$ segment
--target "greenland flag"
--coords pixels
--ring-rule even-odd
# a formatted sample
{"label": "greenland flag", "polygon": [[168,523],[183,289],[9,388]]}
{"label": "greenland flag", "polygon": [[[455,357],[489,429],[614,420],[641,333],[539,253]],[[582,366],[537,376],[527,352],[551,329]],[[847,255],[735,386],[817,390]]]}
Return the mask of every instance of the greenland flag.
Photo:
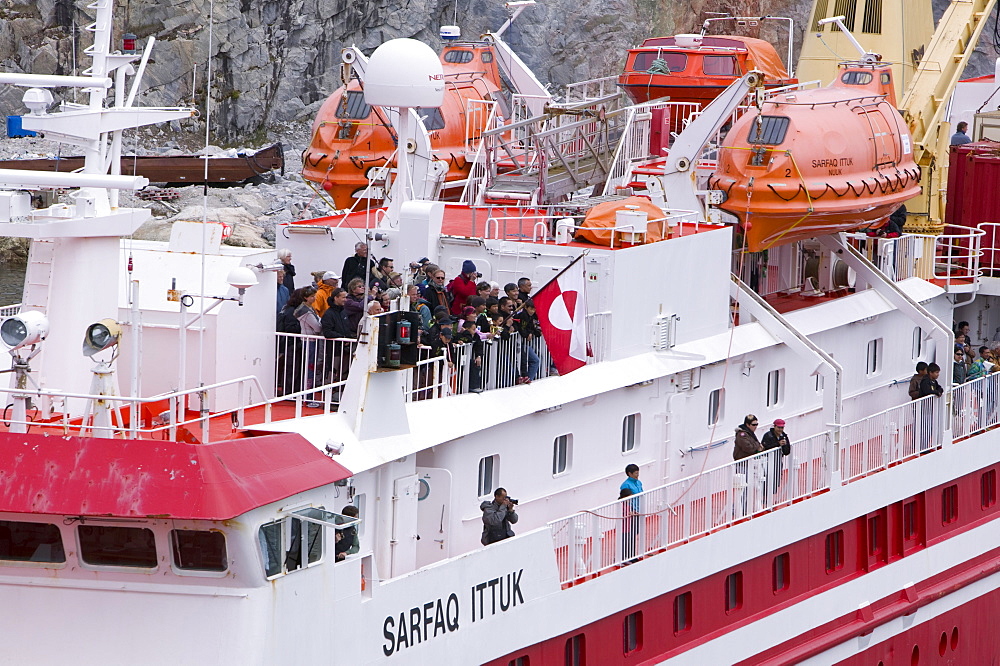
{"label": "greenland flag", "polygon": [[540,289],[532,298],[535,304],[542,333],[553,361],[560,374],[566,374],[586,364],[588,353],[586,327],[586,314],[585,281],[583,265],[571,265],[565,271]]}

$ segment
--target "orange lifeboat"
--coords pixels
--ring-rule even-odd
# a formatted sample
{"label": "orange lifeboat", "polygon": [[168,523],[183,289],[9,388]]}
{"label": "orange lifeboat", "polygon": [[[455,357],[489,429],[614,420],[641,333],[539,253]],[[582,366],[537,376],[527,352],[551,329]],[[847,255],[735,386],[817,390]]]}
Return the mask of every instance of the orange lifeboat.
{"label": "orange lifeboat", "polygon": [[646,39],[639,47],[629,50],[624,70],[618,78],[618,84],[636,104],[667,96],[673,102],[684,102],[704,106],[713,100],[730,84],[753,69],[764,73],[764,84],[767,88],[795,84],[797,80],[789,76],[773,46],[765,40],[740,36],[714,36],[691,34]]}
{"label": "orange lifeboat", "polygon": [[709,188],[724,191],[728,197],[720,207],[736,215],[745,231],[748,251],[760,251],[775,245],[861,227],[878,227],[904,202],[920,193],[920,171],[913,159],[911,137],[897,109],[886,100],[895,98],[890,65],[871,60],[842,65],[838,78],[827,88],[781,93],[763,102],[759,109],[753,109],[734,124],[720,149],[717,169],[709,180]]}
{"label": "orange lifeboat", "polygon": [[[397,137],[384,110],[366,104],[362,85],[356,78],[330,95],[321,107],[313,124],[310,144],[303,154],[302,178],[318,184],[330,194],[337,208],[351,208],[360,198],[369,199],[372,205],[379,205],[384,196],[383,187],[369,187],[372,169],[386,165],[396,149]],[[451,42],[440,52],[446,84],[444,104],[439,108],[418,109],[417,114],[423,117],[435,158],[448,163],[442,197],[456,199],[461,190],[454,186],[449,193],[448,183],[465,179],[471,166],[468,151],[476,148],[468,141],[477,139],[485,128],[489,112],[484,105],[479,113],[473,106],[467,114],[468,100],[500,101],[501,79],[492,45],[487,42]]]}

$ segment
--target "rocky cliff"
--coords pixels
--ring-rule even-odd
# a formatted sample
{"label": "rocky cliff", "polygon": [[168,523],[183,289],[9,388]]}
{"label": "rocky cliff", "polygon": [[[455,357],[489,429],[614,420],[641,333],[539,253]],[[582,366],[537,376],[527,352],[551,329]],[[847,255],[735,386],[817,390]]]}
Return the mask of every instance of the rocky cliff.
{"label": "rocky cliff", "polygon": [[[457,23],[468,38],[498,27],[508,16],[500,0],[157,0],[117,0],[115,22],[120,34],[131,32],[141,39],[154,35],[158,42],[145,77],[144,103],[154,105],[198,105],[204,118],[206,91],[211,95],[212,128],[218,141],[246,145],[264,142],[272,124],[310,119],[324,98],[340,84],[340,50],[353,43],[368,52],[387,39],[407,36],[436,45],[439,25]],[[539,0],[539,4],[525,11],[505,37],[543,81],[557,87],[570,82],[614,74],[620,69],[625,50],[648,36],[696,30],[709,11],[793,16],[799,43],[812,0]],[[79,68],[83,50],[90,42],[88,0],[0,0],[0,68],[41,73],[70,73]],[[21,114],[20,91],[7,87],[0,90],[0,114]],[[991,59],[981,44],[977,71],[992,71]],[[784,39],[777,32],[761,36],[780,43]],[[990,43],[992,21],[982,41]],[[210,51],[211,81],[207,80]],[[942,8],[948,0],[934,0]]]}

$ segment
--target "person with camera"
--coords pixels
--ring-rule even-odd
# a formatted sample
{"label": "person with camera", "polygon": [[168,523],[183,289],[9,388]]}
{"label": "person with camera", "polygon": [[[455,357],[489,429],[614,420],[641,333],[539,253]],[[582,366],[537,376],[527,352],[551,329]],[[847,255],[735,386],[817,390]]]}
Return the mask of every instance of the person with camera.
{"label": "person with camera", "polygon": [[453,279],[447,286],[447,290],[453,294],[453,299],[451,303],[451,312],[453,316],[460,317],[464,309],[468,304],[469,299],[477,294],[477,279],[482,276],[477,271],[474,261],[468,260],[464,260],[461,273]]}
{"label": "person with camera", "polygon": [[519,518],[515,511],[518,500],[509,498],[505,489],[503,487],[495,489],[493,501],[484,501],[481,505],[484,527],[481,542],[484,546],[515,536],[510,524],[516,524]]}

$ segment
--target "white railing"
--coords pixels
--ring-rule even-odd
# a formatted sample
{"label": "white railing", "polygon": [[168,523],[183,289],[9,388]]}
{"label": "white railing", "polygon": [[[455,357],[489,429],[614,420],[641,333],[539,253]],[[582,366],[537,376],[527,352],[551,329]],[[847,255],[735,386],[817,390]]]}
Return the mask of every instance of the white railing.
{"label": "white railing", "polygon": [[930,280],[937,280],[949,291],[971,291],[975,289],[982,275],[981,261],[983,256],[982,243],[986,230],[951,225],[947,228],[955,233],[938,235],[906,234],[896,238],[870,237],[860,233],[855,233],[848,236],[850,243],[890,279],[898,281],[911,277],[919,277]]}
{"label": "white railing", "polygon": [[0,319],[12,317],[18,315],[23,304],[19,303],[15,304],[0,306]]}
{"label": "white railing", "polygon": [[760,296],[768,296],[782,290],[780,275],[781,266],[777,263],[777,252],[767,250],[759,252],[744,252],[741,248],[733,251],[732,256],[731,271]]}
{"label": "white railing", "polygon": [[936,396],[927,396],[906,404],[891,408],[842,427],[840,446],[840,466],[841,476],[845,484],[940,447],[943,435],[942,406],[944,399]]}
{"label": "white railing", "polygon": [[600,99],[619,91],[617,85],[617,75],[605,77],[572,83],[565,87],[563,104],[578,104]]}
{"label": "white railing", "polygon": [[[497,137],[490,135],[484,138],[484,133],[498,128],[502,125],[498,105],[495,101],[475,100],[466,100],[466,151],[475,146],[474,156],[471,161],[470,170],[466,178],[460,201],[468,205],[480,203],[489,173],[487,154],[490,144],[497,144]],[[485,122],[479,122],[485,114]]]}
{"label": "white railing", "polygon": [[[199,432],[202,443],[210,440],[210,420],[222,416],[233,415],[234,427],[245,422],[245,410],[262,405],[271,406],[257,377],[246,376],[199,387],[148,397],[105,395],[63,391],[55,389],[24,389],[0,387],[0,396],[4,396],[3,404],[7,406],[12,398],[28,397],[34,401],[66,404],[70,400],[87,400],[90,405],[83,416],[73,416],[66,408],[55,419],[45,419],[31,408],[28,420],[21,421],[5,416],[2,423],[4,427],[24,426],[29,430],[34,427],[61,429],[63,434],[85,436],[104,431],[114,436],[121,435],[135,439],[141,436],[168,439],[176,442],[178,437],[185,438],[182,428],[192,436]],[[208,408],[214,393],[233,390],[237,392],[236,407],[211,413]],[[110,420],[107,424],[94,423],[92,404],[109,404]],[[186,418],[187,411],[196,411],[198,415],[192,418]],[[192,399],[197,401],[199,405],[191,405]],[[255,401],[254,391],[260,397]]]}
{"label": "white railing", "polygon": [[795,442],[790,456],[782,456],[780,449],[774,449],[620,500],[549,523],[562,585],[579,582],[733,524],[779,508],[796,500],[814,495],[829,488],[830,477],[826,462],[831,435],[824,433]]}
{"label": "white railing", "polygon": [[276,336],[275,397],[323,404],[328,411],[339,402],[340,390],[346,382],[357,341],[353,339],[327,339],[323,337],[279,332]]}
{"label": "white railing", "polygon": [[952,432],[954,439],[961,439],[984,431],[1000,424],[1000,373],[993,373],[954,387],[952,393],[952,407],[953,413]]}
{"label": "white railing", "polygon": [[943,286],[950,291],[960,290],[965,291],[975,290],[982,275],[980,264],[983,253],[981,246],[982,239],[986,232],[982,229],[976,229],[951,225],[948,229],[956,232],[934,236],[934,279],[944,282]]}
{"label": "white railing", "polygon": [[611,337],[612,314],[609,310],[604,312],[589,313],[586,319],[588,350],[592,355],[588,359],[588,363],[597,363],[606,360]]}

